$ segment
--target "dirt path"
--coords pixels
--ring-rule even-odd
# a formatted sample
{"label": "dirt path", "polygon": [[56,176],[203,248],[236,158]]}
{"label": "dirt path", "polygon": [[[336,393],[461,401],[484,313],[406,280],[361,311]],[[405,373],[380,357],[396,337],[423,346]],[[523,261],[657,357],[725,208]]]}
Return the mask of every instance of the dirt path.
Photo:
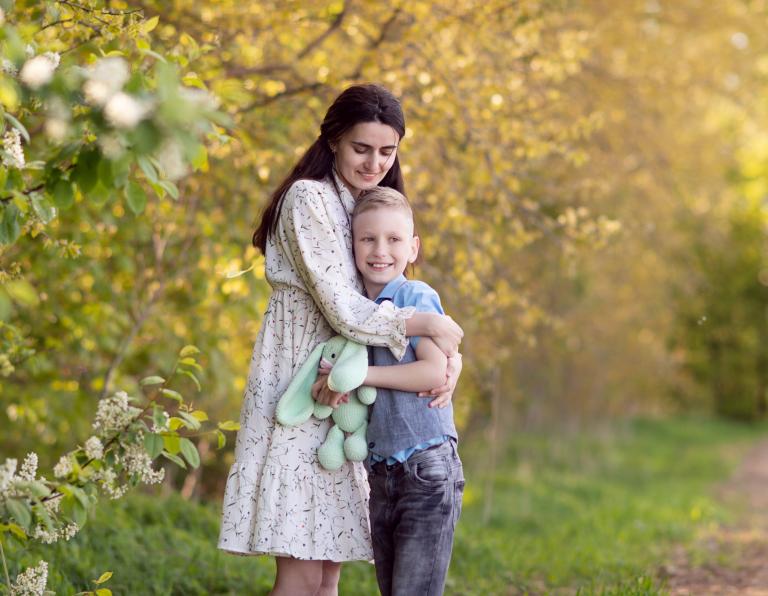
{"label": "dirt path", "polygon": [[751,450],[734,476],[721,490],[722,499],[744,505],[744,515],[739,522],[731,526],[719,527],[701,541],[700,548],[705,551],[708,564],[695,565],[683,549],[676,553],[671,563],[661,569],[660,574],[666,581],[667,588],[672,595],[727,595],[768,596],[768,441],[763,441]]}

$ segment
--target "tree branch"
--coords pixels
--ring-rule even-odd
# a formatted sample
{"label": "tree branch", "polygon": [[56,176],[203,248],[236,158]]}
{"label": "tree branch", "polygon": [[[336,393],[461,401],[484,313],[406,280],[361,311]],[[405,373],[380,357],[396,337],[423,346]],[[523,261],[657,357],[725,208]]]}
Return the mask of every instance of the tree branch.
{"label": "tree branch", "polygon": [[341,11],[334,20],[323,33],[313,40],[297,55],[296,59],[301,60],[317,47],[322,44],[324,40],[330,36],[335,30],[339,28],[345,17],[347,9],[347,4],[346,1]]}
{"label": "tree branch", "polygon": [[316,82],[312,83],[305,83],[296,87],[289,88],[273,96],[264,97],[260,98],[236,111],[239,113],[247,112],[253,109],[264,107],[286,97],[300,94],[309,91],[314,91],[323,87],[325,85],[320,82]]}
{"label": "tree branch", "polygon": [[122,10],[105,8],[97,9],[69,0],[56,0],[58,4],[63,4],[71,8],[94,14],[96,13],[111,16],[125,16],[141,12],[145,9],[142,8],[130,10]]}

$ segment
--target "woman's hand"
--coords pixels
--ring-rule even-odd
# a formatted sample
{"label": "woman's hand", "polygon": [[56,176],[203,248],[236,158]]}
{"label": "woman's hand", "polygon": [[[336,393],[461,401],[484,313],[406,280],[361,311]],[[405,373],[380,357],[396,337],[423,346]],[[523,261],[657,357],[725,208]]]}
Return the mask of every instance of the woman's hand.
{"label": "woman's hand", "polygon": [[336,408],[342,403],[348,403],[350,394],[346,393],[335,392],[329,389],[327,384],[328,374],[319,373],[316,381],[312,386],[311,393],[316,402],[322,405],[327,405]]}
{"label": "woman's hand", "polygon": [[427,392],[421,392],[417,395],[421,397],[432,397],[436,398],[430,402],[429,407],[445,408],[450,402],[463,366],[463,361],[461,353],[457,352],[454,356],[450,356],[447,361],[446,378],[446,382],[441,386],[433,389]]}
{"label": "woman's hand", "polygon": [[429,336],[442,352],[451,357],[458,353],[458,347],[464,334],[462,329],[450,316],[431,313],[417,312],[410,318],[406,320],[406,335],[411,336]]}
{"label": "woman's hand", "polygon": [[459,354],[458,347],[463,337],[464,333],[461,327],[448,315],[439,315],[435,322],[435,333],[430,335],[435,344],[450,358]]}

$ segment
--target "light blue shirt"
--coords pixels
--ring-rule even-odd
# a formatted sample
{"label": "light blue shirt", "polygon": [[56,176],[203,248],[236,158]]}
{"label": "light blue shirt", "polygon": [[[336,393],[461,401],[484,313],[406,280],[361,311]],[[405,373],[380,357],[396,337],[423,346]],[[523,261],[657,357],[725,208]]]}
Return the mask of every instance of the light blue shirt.
{"label": "light blue shirt", "polygon": [[[379,304],[386,300],[392,301],[395,307],[415,307],[418,312],[432,312],[440,314],[445,314],[437,295],[429,286],[417,282],[405,285],[402,290],[398,292],[407,280],[403,274],[390,281],[381,291],[374,301]],[[449,435],[441,435],[395,453],[386,459],[386,464],[391,465],[404,462],[415,453],[444,442],[449,439]],[[415,352],[420,337],[412,335],[409,340],[411,346]],[[384,459],[375,453],[371,453],[372,462],[380,462]]]}

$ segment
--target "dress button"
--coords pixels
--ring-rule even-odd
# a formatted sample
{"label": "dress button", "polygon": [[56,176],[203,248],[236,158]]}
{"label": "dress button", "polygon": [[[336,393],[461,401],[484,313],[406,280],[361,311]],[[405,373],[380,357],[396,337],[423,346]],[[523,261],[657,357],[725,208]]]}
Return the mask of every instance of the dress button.
{"label": "dress button", "polygon": [[368,445],[368,446],[370,449],[374,448],[375,444],[375,442],[370,442]]}

